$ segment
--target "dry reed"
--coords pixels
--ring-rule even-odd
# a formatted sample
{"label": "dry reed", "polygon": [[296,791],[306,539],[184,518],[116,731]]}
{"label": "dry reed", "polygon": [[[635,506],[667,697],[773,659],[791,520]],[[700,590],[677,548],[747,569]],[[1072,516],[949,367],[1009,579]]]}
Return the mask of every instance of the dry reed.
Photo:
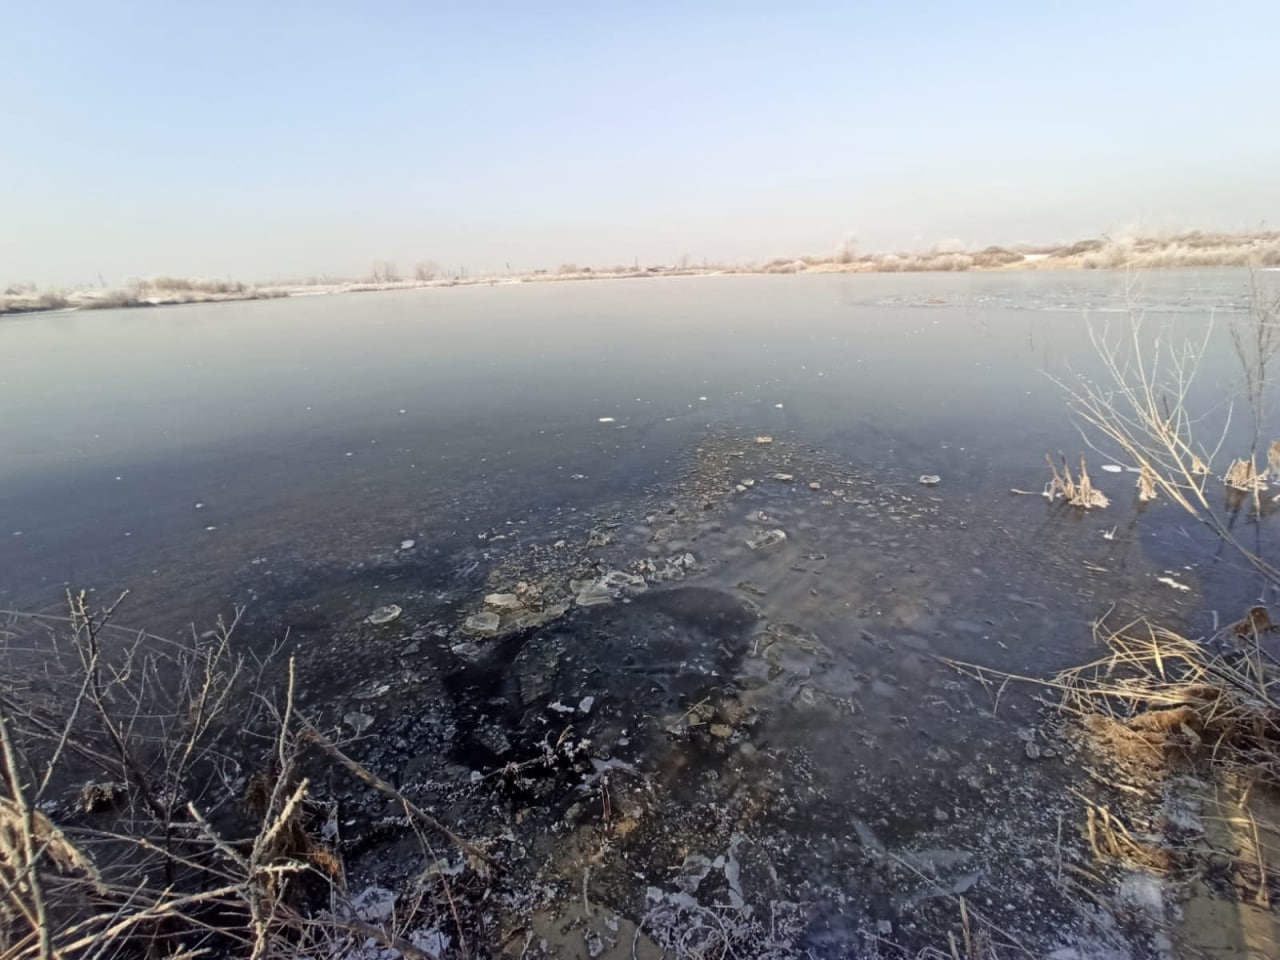
{"label": "dry reed", "polygon": [[1157,498],[1156,477],[1149,464],[1142,464],[1137,482],[1139,501],[1145,503]]}
{"label": "dry reed", "polygon": [[1280,787],[1280,666],[1264,649],[1264,640],[1276,630],[1265,607],[1254,607],[1243,618],[1220,631],[1210,643],[1199,642],[1141,620],[1113,629],[1095,623],[1094,634],[1106,651],[1103,656],[1047,679],[1019,676],[948,660],[955,668],[984,682],[1021,680],[1056,691],[1060,710],[1079,719],[1094,745],[1118,759],[1165,764],[1175,755],[1205,760],[1218,770]]}
{"label": "dry reed", "polygon": [[1061,463],[1061,470],[1047,453],[1046,457],[1052,476],[1044,490],[1044,496],[1051,501],[1061,499],[1069,505],[1083,509],[1104,508],[1109,505],[1109,499],[1100,491],[1094,488],[1087,472],[1085,458],[1081,455],[1078,477],[1073,477],[1065,456],[1060,453]]}
{"label": "dry reed", "polygon": [[[1086,329],[1101,369],[1101,376],[1078,375],[1059,382],[1090,446],[1109,457],[1117,457],[1139,468],[1139,500],[1149,500],[1158,495],[1199,521],[1248,562],[1265,579],[1280,586],[1280,569],[1241,542],[1234,530],[1234,513],[1246,493],[1252,495],[1255,513],[1261,513],[1261,493],[1274,466],[1280,466],[1280,440],[1266,449],[1267,470],[1259,473],[1255,467],[1266,410],[1269,367],[1280,347],[1280,297],[1268,298],[1256,280],[1249,310],[1231,322],[1230,335],[1243,372],[1240,393],[1218,410],[1223,422],[1219,435],[1205,437],[1206,415],[1189,407],[1201,365],[1213,341],[1215,324],[1211,320],[1195,338],[1179,338],[1164,330],[1151,330],[1131,296],[1128,322],[1116,323],[1109,319],[1090,323]],[[1253,424],[1250,456],[1236,459],[1221,477],[1229,492],[1225,512],[1209,489],[1210,477],[1217,474],[1212,462],[1226,445],[1237,400],[1249,409]],[[1062,488],[1051,481],[1046,493],[1062,494]]]}
{"label": "dry reed", "polygon": [[1251,493],[1263,491],[1267,488],[1267,475],[1266,471],[1259,473],[1253,460],[1241,458],[1235,460],[1231,463],[1223,477],[1226,486],[1240,492]]}

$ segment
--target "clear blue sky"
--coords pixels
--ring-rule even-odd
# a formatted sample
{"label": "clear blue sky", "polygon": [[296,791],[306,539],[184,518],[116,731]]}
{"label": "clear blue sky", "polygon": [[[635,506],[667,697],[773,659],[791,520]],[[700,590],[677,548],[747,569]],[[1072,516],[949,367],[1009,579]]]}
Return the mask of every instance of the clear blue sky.
{"label": "clear blue sky", "polygon": [[919,247],[955,237],[971,244],[1066,239],[1135,224],[1235,229],[1280,224],[1280,125],[1274,116],[1280,83],[1278,0],[798,3],[709,2],[303,3],[284,0],[175,3],[4,0],[0,7],[0,282],[73,283],[162,274],[268,279],[365,272],[376,258],[480,269],[703,258],[741,260],[831,250],[851,232],[864,248]]}

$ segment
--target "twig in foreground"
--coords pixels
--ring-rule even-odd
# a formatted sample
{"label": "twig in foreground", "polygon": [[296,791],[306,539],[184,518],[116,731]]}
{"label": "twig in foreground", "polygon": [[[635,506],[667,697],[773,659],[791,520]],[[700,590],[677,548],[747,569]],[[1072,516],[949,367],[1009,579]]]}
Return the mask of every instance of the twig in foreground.
{"label": "twig in foreground", "polygon": [[477,845],[457,835],[442,823],[421,809],[390,784],[344,753],[330,740],[309,724],[305,724],[303,735],[356,777],[380,792],[397,800],[413,816],[427,826],[441,833],[464,852],[484,862],[495,869],[501,869],[501,865]]}

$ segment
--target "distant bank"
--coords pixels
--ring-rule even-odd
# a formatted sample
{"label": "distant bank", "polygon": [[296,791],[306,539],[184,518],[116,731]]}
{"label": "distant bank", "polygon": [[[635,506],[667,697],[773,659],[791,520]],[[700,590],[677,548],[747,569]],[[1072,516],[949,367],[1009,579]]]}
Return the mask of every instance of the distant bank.
{"label": "distant bank", "polygon": [[134,282],[123,288],[39,289],[31,285],[12,285],[0,293],[0,315],[76,309],[124,308],[464,285],[736,274],[862,273],[993,270],[1134,269],[1141,270],[1227,266],[1280,267],[1280,232],[1235,234],[1192,232],[1172,236],[1088,239],[1067,245],[992,247],[968,251],[955,244],[941,245],[925,252],[860,254],[849,244],[831,257],[780,258],[761,264],[700,264],[594,267],[566,264],[554,270],[539,270],[524,274],[452,275],[419,269],[415,280],[400,280],[389,265],[381,263],[368,280],[314,281],[251,285],[238,282],[162,277]]}

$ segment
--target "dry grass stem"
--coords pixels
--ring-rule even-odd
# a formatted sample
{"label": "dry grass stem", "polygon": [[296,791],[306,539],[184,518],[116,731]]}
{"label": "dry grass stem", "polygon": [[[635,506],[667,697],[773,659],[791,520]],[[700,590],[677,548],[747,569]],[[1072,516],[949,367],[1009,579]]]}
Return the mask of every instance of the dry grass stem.
{"label": "dry grass stem", "polygon": [[[299,773],[304,754],[314,742],[342,757],[344,766],[364,771],[296,713],[293,662],[281,696],[261,688],[267,664],[242,657],[231,638],[240,614],[209,634],[176,641],[118,628],[111,621],[117,605],[95,612],[83,593],[70,595],[66,618],[10,615],[0,638],[0,955],[7,960],[84,960],[122,956],[242,956],[262,960],[346,957],[370,940],[417,960],[430,956],[394,931],[366,922],[339,908],[316,912],[315,903],[346,904],[339,853],[321,838],[309,779]],[[418,819],[446,835],[476,859],[490,861],[486,854],[393,792]],[[391,788],[370,773],[362,779],[385,791]],[[261,769],[246,768],[255,756],[263,759]]]}

